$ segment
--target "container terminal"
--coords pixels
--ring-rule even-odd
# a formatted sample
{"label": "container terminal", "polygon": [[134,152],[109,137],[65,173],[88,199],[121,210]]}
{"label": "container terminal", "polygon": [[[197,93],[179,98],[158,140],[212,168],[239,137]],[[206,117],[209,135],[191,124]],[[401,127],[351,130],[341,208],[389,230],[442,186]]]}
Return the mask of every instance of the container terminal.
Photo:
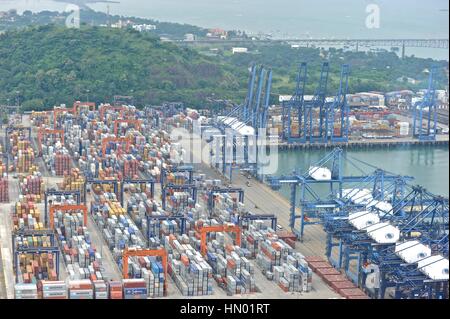
{"label": "container terminal", "polygon": [[[350,112],[346,89],[348,66],[342,67],[340,87],[334,99],[327,99],[322,81],[314,98],[306,99],[301,90],[307,65],[301,64],[296,93],[281,105],[281,117],[276,115],[277,107],[269,108],[271,69],[251,67],[248,95],[244,102],[223,114],[205,116],[177,102],[140,109],[117,100],[112,105],[76,101],[71,108],[61,104],[50,111],[12,114],[6,127],[1,130],[0,231],[0,297],[12,299],[126,299],[180,298],[361,299],[448,299],[448,198],[433,194],[414,182],[414,178],[387,171],[347,155],[341,146],[349,144]],[[283,176],[270,175],[262,160],[266,147],[289,145],[329,145],[328,153],[305,171]],[[396,123],[399,135],[410,135],[411,140],[429,144],[438,141],[437,111],[431,71],[429,88],[413,110],[411,135],[409,125]],[[274,128],[275,119],[281,119],[281,136],[269,136],[269,141],[253,139]],[[290,188],[289,200],[277,192],[283,185]],[[349,164],[358,168],[359,175],[349,174],[345,169]],[[256,153],[254,162],[249,154]]]}

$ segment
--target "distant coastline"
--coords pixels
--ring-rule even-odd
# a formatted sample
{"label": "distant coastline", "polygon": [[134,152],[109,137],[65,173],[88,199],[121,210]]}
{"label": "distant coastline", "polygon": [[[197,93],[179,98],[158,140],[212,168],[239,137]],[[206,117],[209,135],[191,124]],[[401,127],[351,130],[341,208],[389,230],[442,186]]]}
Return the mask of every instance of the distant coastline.
{"label": "distant coastline", "polygon": [[52,0],[55,2],[71,4],[79,6],[80,8],[87,9],[91,9],[88,5],[88,4],[101,3],[108,3],[117,4],[121,3],[119,1],[105,0]]}

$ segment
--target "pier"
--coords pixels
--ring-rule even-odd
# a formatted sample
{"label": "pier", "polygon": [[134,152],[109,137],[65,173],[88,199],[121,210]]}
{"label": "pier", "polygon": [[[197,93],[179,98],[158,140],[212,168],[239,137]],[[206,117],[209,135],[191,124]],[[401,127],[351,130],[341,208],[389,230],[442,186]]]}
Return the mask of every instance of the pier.
{"label": "pier", "polygon": [[282,142],[278,143],[279,150],[311,149],[331,149],[336,147],[340,147],[345,149],[349,149],[384,148],[392,148],[410,146],[449,146],[449,135],[438,135],[436,140],[422,141],[416,139],[410,138],[375,139],[355,140],[344,143],[326,143],[328,144],[320,143],[290,143]]}

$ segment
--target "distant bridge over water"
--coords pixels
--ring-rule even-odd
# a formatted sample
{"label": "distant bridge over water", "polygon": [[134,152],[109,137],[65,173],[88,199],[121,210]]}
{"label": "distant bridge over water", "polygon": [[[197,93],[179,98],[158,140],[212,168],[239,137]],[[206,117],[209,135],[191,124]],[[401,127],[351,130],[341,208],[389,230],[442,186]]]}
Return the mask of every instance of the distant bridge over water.
{"label": "distant bridge over water", "polygon": [[402,58],[405,54],[405,48],[409,47],[420,48],[426,48],[449,49],[449,39],[435,38],[437,39],[353,39],[301,39],[291,38],[289,39],[258,39],[254,40],[250,39],[200,39],[192,41],[179,41],[183,43],[196,45],[201,44],[244,45],[249,44],[285,44],[305,46],[345,46],[354,47],[357,52],[360,46],[372,47],[402,47]]}

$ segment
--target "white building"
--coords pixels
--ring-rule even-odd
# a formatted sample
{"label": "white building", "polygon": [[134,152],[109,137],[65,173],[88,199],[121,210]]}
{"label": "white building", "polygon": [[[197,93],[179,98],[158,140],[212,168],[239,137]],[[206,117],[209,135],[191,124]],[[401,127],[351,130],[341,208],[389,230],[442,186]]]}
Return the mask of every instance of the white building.
{"label": "white building", "polygon": [[146,32],[154,30],[156,30],[156,25],[145,24],[141,24],[139,25],[133,25],[132,28],[140,32]]}
{"label": "white building", "polygon": [[246,53],[248,52],[248,48],[242,47],[234,47],[233,46],[232,51],[233,54],[238,53]]}
{"label": "white building", "polygon": [[195,35],[191,33],[187,33],[189,34],[185,34],[184,37],[184,41],[195,41]]}

